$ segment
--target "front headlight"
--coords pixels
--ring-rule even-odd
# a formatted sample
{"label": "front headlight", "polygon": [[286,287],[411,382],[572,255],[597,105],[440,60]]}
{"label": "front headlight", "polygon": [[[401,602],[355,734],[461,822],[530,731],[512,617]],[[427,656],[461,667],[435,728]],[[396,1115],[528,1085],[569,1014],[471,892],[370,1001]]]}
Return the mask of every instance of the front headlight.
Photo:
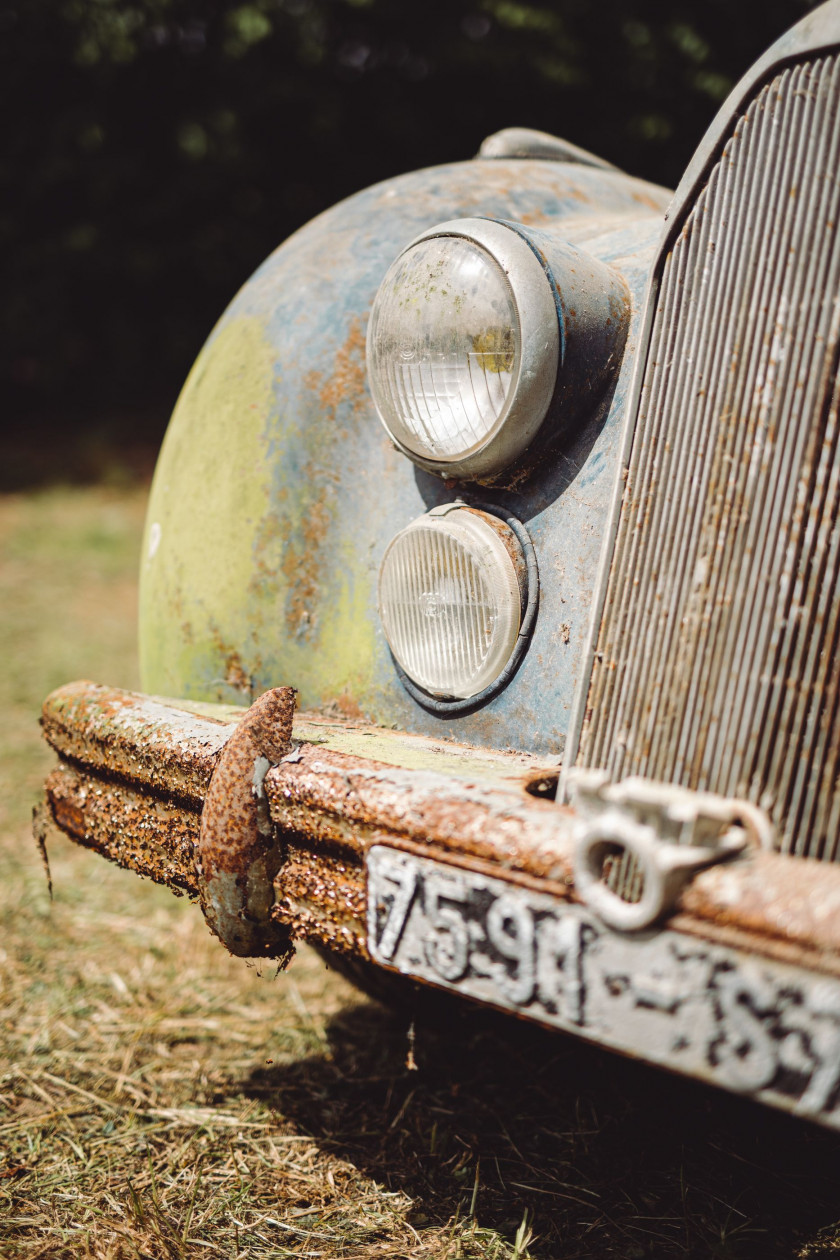
{"label": "front headlight", "polygon": [[565,432],[571,421],[582,414],[620,363],[628,312],[627,290],[617,272],[548,232],[482,219],[465,219],[439,225],[411,242],[389,269],[374,300],[367,336],[368,380],[379,416],[396,445],[417,464],[444,477],[493,482],[532,449],[538,450]]}
{"label": "front headlight", "polygon": [[515,533],[500,520],[457,503],[432,510],[409,525],[392,540],[383,558],[379,582],[379,611],[385,635],[396,661],[411,681],[432,696],[464,699],[478,696],[499,679],[511,660],[519,638],[527,591],[524,558]]}
{"label": "front headlight", "polygon": [[370,320],[371,383],[379,411],[389,431],[418,456],[448,460],[469,454],[487,441],[508,409],[521,362],[521,336],[519,318],[511,287],[504,270],[485,250],[462,238],[439,236],[420,241],[399,257],[389,273]]}
{"label": "front headlight", "polygon": [[480,474],[507,465],[529,442],[550,404],[557,374],[559,350],[558,318],[554,298],[542,265],[523,239],[501,224],[476,220],[469,239],[462,224],[443,225],[410,245],[395,261],[379,290],[369,322],[367,356],[370,387],[380,418],[397,445],[417,462],[456,477],[468,469]]}

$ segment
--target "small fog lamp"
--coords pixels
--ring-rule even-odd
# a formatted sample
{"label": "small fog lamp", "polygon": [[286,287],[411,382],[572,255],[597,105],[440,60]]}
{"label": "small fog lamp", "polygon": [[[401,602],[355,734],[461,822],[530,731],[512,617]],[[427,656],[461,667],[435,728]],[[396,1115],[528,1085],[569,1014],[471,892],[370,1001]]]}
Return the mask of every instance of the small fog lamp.
{"label": "small fog lamp", "polygon": [[504,522],[483,512],[460,505],[447,505],[415,520],[392,540],[383,559],[379,580],[379,611],[386,639],[396,660],[410,680],[432,696],[461,699],[477,696],[495,682],[504,671],[517,645],[526,595],[525,566],[518,538]]}

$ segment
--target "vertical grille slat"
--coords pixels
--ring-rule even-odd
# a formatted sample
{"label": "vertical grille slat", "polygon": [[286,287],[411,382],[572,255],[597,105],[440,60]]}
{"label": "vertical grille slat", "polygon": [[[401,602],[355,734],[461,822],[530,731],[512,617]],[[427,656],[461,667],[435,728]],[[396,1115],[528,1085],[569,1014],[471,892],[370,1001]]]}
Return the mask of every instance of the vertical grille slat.
{"label": "vertical grille slat", "polygon": [[[727,281],[725,285],[709,286],[708,275],[713,263],[707,262],[706,282],[696,321],[698,341],[706,340],[706,363],[714,364],[720,358],[732,358],[734,326],[726,311],[742,305],[754,262],[740,268],[731,265],[731,260],[750,243],[746,216],[735,220],[736,229],[723,233],[723,227],[736,204],[743,198],[744,173],[748,162],[738,168],[738,178],[727,201],[715,197],[716,190],[711,180],[702,202],[704,215],[709,222],[710,252],[723,243],[719,265]],[[677,469],[677,483],[687,478],[691,487],[686,511],[680,511],[677,526],[679,546],[676,566],[669,566],[684,582],[687,575],[696,572],[699,538],[691,533],[690,523],[699,503],[707,492],[712,463],[706,457],[713,439],[712,419],[718,406],[718,391],[729,383],[713,371],[700,375],[693,393],[703,401],[696,409],[698,424],[683,426],[684,431],[697,433],[690,446],[688,462]],[[647,726],[646,737],[651,746],[645,758],[645,771],[657,774],[662,730],[654,724],[656,705],[653,701],[646,709]],[[684,686],[682,693],[672,697],[664,725],[666,731],[680,722],[691,709],[692,691]],[[669,601],[664,638],[657,643],[651,660],[672,648],[675,633],[679,632],[676,601]],[[749,126],[742,143],[757,150],[759,163],[765,138],[762,128]],[[675,399],[674,409],[691,415],[692,397]],[[689,639],[682,647],[683,656],[691,646]],[[725,153],[723,162],[731,169]],[[683,506],[676,494],[673,500]]]}
{"label": "vertical grille slat", "polygon": [[[721,742],[721,754],[729,764],[737,746],[745,741],[748,749],[758,743],[759,715],[765,732],[776,727],[782,734],[787,727],[777,711],[784,698],[778,679],[800,675],[798,668],[791,674],[790,652],[793,646],[791,631],[797,635],[796,582],[803,546],[807,549],[807,524],[802,530],[809,498],[813,510],[821,508],[811,478],[819,429],[818,425],[789,426],[789,433],[798,439],[799,446],[789,458],[782,447],[779,476],[786,488],[786,500],[780,513],[781,496],[775,494],[776,512],[765,531],[765,550],[778,537],[776,548],[782,588],[785,592],[783,615],[774,621],[755,616],[760,601],[755,601],[748,617],[749,634],[744,638],[736,664],[738,682],[731,709],[732,718],[744,711],[748,698],[744,686],[748,657],[762,653],[762,640],[769,638],[768,657],[774,661],[773,677],[777,680],[771,688],[769,678],[756,691],[756,716],[747,737],[743,718],[737,736]],[[815,241],[811,256],[813,263],[807,268],[788,268],[795,283],[792,294],[786,299],[791,309],[808,309],[808,317],[799,321],[782,391],[780,380],[779,401],[771,415],[812,415],[814,406],[813,385],[810,396],[803,394],[800,406],[794,404],[807,346],[816,344],[817,332],[813,323],[819,314],[819,304],[806,302],[819,275],[825,282],[825,246],[829,238],[825,233],[822,240]],[[822,141],[816,152],[809,151],[809,167],[799,181],[802,186],[812,179],[837,147],[837,137],[819,125],[820,120],[811,118],[803,121],[805,133]],[[807,249],[808,217],[804,210],[805,198],[796,199],[797,212],[798,252]],[[827,276],[827,291],[837,287],[837,274]],[[826,205],[818,205],[817,220],[827,221]],[[833,99],[838,85],[829,85],[829,99]],[[790,531],[785,524],[788,519],[793,523]]]}
{"label": "vertical grille slat", "polygon": [[[706,571],[710,580],[706,599],[707,621],[695,616],[693,637],[684,656],[692,671],[688,697],[691,721],[683,724],[677,772],[710,777],[709,757],[719,744],[720,702],[731,703],[731,696],[719,695],[720,672],[739,626],[733,614],[740,555],[753,553],[759,543],[754,530],[757,518],[749,512],[757,487],[757,462],[765,456],[761,435],[768,429],[765,410],[768,382],[772,388],[773,367],[771,346],[761,327],[761,313],[771,307],[772,278],[776,276],[791,235],[783,189],[798,177],[799,148],[795,145],[790,155],[795,169],[764,183],[770,197],[754,213],[744,216],[753,248],[751,264],[730,323],[737,342],[733,356],[726,356],[733,364],[719,412],[721,422],[710,470],[710,482],[715,488],[713,513],[705,528]],[[769,146],[782,145],[786,138],[774,135],[773,114],[764,100],[758,106]],[[779,87],[796,101],[800,74],[795,72]],[[777,504],[775,464],[771,473],[770,504]],[[764,153],[766,176],[772,171],[772,148]],[[763,220],[778,227],[776,231],[762,232],[757,227]],[[709,638],[713,649],[706,654],[699,649],[702,639]],[[694,602],[702,605],[702,588]],[[704,535],[697,540],[703,555]],[[737,687],[737,667],[732,674]]]}
{"label": "vertical grille slat", "polygon": [[[740,346],[749,348],[745,372],[732,372],[722,409],[722,435],[710,476],[718,490],[708,571],[714,583],[709,592],[712,611],[709,633],[715,648],[707,658],[694,643],[692,687],[695,700],[691,725],[683,728],[680,756],[695,763],[689,773],[715,775],[708,761],[720,747],[721,700],[731,703],[731,697],[719,694],[720,674],[727,658],[738,652],[739,619],[733,616],[741,556],[753,554],[760,543],[756,528],[758,517],[750,512],[758,486],[756,462],[766,454],[761,437],[770,430],[766,406],[777,372],[767,335],[762,336],[761,313],[771,307],[773,278],[784,271],[783,257],[793,246],[793,230],[783,190],[801,178],[801,147],[795,144],[790,153],[792,168],[768,183],[772,194],[770,204],[749,216],[748,231],[758,250],[749,288],[741,296],[736,320],[731,321]],[[774,511],[778,509],[779,449],[771,465],[768,497]],[[797,95],[801,72],[794,72],[788,84],[779,85],[797,102],[794,112],[801,112],[801,99]],[[788,136],[776,138],[772,124],[773,114],[762,101],[762,119],[772,121],[767,129],[770,142],[783,145]],[[763,234],[758,227],[764,218],[778,230]],[[736,687],[740,678],[736,663],[732,671]],[[772,153],[767,154],[767,171],[772,171]]]}
{"label": "vertical grille slat", "polygon": [[783,850],[830,861],[840,857],[840,528],[840,427],[836,381],[840,318],[840,58],[834,54],[786,68],[759,91],[739,119],[664,259],[579,748],[577,764],[604,767],[616,778],[632,773],[749,798],[769,809],[779,828]]}

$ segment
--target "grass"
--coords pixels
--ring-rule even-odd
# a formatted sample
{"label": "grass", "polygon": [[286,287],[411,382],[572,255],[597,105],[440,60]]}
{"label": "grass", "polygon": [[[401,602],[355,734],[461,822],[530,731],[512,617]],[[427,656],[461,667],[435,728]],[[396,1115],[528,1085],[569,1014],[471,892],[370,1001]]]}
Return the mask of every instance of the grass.
{"label": "grass", "polygon": [[45,691],[75,676],[134,686],[135,569],[143,506],[142,491],[93,489],[0,498],[0,701],[0,1255],[5,1260],[90,1256],[107,1260],[286,1257],[531,1260],[816,1257],[840,1255],[840,1140],[828,1133],[526,1025],[481,1012],[390,1011],[365,999],[306,949],[280,978],[230,958],[208,934],[197,908],[62,841],[50,850],[56,900],[50,903],[38,854],[29,836],[29,810],[50,758],[39,742],[35,716]]}

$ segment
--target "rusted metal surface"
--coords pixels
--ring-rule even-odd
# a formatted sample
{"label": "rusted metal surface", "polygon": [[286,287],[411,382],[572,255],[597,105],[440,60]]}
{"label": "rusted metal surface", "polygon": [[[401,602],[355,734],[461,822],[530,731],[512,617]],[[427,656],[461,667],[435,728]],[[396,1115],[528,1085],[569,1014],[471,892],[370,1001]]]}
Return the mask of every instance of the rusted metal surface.
{"label": "rusted metal surface", "polygon": [[[46,698],[41,721],[45,738],[62,757],[81,764],[90,769],[199,803],[204,800],[218,756],[233,730],[224,709],[218,705],[219,717],[202,717],[151,697],[83,681],[67,684]],[[233,725],[241,716],[241,711],[233,720]]]}
{"label": "rusted metal surface", "polygon": [[[45,738],[60,756],[98,772],[202,803],[222,748],[248,711],[246,707],[157,698],[85,681],[68,683],[46,697],[41,720]],[[551,794],[556,782],[560,763],[554,758],[488,748],[476,748],[446,740],[370,725],[340,714],[294,712],[292,736],[307,745],[320,746],[355,759],[482,782],[496,781],[511,786],[538,785],[537,795]]]}
{"label": "rusted metal surface", "polygon": [[749,861],[715,868],[699,875],[683,894],[681,908],[685,914],[728,927],[735,927],[796,946],[840,954],[840,885],[835,870],[806,859],[792,859],[783,854],[760,852]]}
{"label": "rusted metal surface", "polygon": [[[440,836],[453,838],[460,819],[469,834],[487,833],[484,849],[493,861],[502,849],[492,841],[492,814],[504,805],[510,814],[502,830],[505,842],[514,847],[518,833],[535,830],[528,822],[531,812],[539,813],[546,846],[554,827],[554,805],[531,795],[534,783],[550,794],[557,777],[557,763],[521,754],[479,749],[322,715],[294,714],[294,751],[264,777],[267,799],[287,857],[277,884],[274,918],[291,925],[297,938],[308,934],[336,947],[362,949],[345,923],[361,924],[359,877],[364,835],[388,834],[401,817],[406,823],[400,834],[427,837],[435,826]],[[195,893],[199,890],[198,839],[200,809],[226,745],[231,748],[248,710],[231,707],[169,702],[84,682],[69,684],[46,699],[42,721],[46,737],[63,760],[47,783],[47,806],[54,822],[76,841],[141,874]],[[269,762],[283,757],[288,743],[260,721],[257,734]],[[231,784],[234,795],[245,783],[243,807],[250,810],[254,749],[248,748],[242,782]],[[342,799],[351,792],[350,775],[358,784],[353,815],[341,823]],[[222,793],[219,835],[225,844],[225,797]],[[469,800],[476,804],[475,818],[470,823]],[[555,859],[549,852],[541,868]],[[486,805],[495,792],[496,806]]]}
{"label": "rusted metal surface", "polygon": [[47,838],[46,829],[50,822],[76,842],[143,876],[193,896],[198,896],[199,886],[196,859],[201,811],[173,798],[163,798],[116,779],[103,780],[94,773],[65,763],[52,770],[45,783],[45,798],[37,824],[37,830]]}
{"label": "rusted metal surface", "polygon": [[233,954],[246,957],[265,956],[286,958],[292,949],[289,936],[271,916],[274,877],[281,864],[281,854],[276,841],[263,782],[270,767],[290,751],[296,693],[291,687],[270,689],[253,704],[222,748],[202,808],[198,855],[201,903],[208,925]]}
{"label": "rusted metal surface", "polygon": [[[566,899],[573,899],[574,817],[571,810],[531,794],[532,784],[551,784],[556,770],[534,758],[476,749],[331,718],[295,714],[293,751],[265,774],[264,789],[284,857],[274,878],[272,917],[296,939],[313,939],[334,949],[365,955],[363,863],[368,850],[378,843],[437,858]],[[48,779],[47,803],[51,819],[73,839],[142,874],[193,894],[200,888],[197,862],[200,798],[194,796],[200,776],[209,784],[216,757],[245,712],[220,707],[217,718],[184,712],[177,705],[86,684],[73,684],[47,699],[44,727],[64,763]],[[671,925],[682,932],[828,973],[840,974],[840,870],[774,853],[760,852],[698,874],[683,894]],[[154,770],[146,736],[162,754],[169,771]],[[71,728],[69,713],[79,715],[79,729]],[[358,748],[369,748],[373,756],[358,755]]]}
{"label": "rusted metal surface", "polygon": [[368,957],[364,928],[366,891],[364,869],[360,854],[345,846],[314,845],[308,837],[286,836],[284,863],[275,883],[275,903],[271,915],[297,939],[303,939],[325,947],[333,952]]}
{"label": "rusted metal surface", "polygon": [[265,783],[273,820],[288,839],[288,858],[276,877],[276,914],[309,938],[334,950],[366,956],[363,860],[368,848],[380,842],[394,843],[426,855],[444,854],[478,868],[515,871],[528,881],[546,880],[558,896],[570,896],[571,848],[568,829],[562,825],[570,812],[529,794],[530,775],[505,780],[499,772],[510,768],[499,754],[488,754],[497,767],[495,780],[469,773],[477,751],[442,745],[438,758],[451,758],[456,773],[401,767],[345,754],[322,745],[300,744],[295,762],[283,762],[268,773]]}
{"label": "rusted metal surface", "polygon": [[280,764],[266,776],[265,786],[274,820],[282,829],[304,834],[325,845],[340,845],[359,856],[371,841],[386,834],[448,850],[449,854],[489,862],[502,868],[561,881],[571,874],[571,842],[566,841],[569,810],[530,795],[522,785],[514,786],[395,767],[303,743],[298,762]]}
{"label": "rusted metal surface", "polygon": [[608,770],[611,780],[634,774],[750,799],[772,814],[784,852],[840,862],[840,724],[838,720],[840,625],[840,404],[836,376],[840,332],[836,316],[840,269],[840,135],[836,127],[840,58],[836,53],[785,65],[729,120],[726,144],[695,199],[677,206],[670,236],[655,266],[650,339],[645,349],[637,413],[629,416],[633,437],[581,736],[579,763]]}

